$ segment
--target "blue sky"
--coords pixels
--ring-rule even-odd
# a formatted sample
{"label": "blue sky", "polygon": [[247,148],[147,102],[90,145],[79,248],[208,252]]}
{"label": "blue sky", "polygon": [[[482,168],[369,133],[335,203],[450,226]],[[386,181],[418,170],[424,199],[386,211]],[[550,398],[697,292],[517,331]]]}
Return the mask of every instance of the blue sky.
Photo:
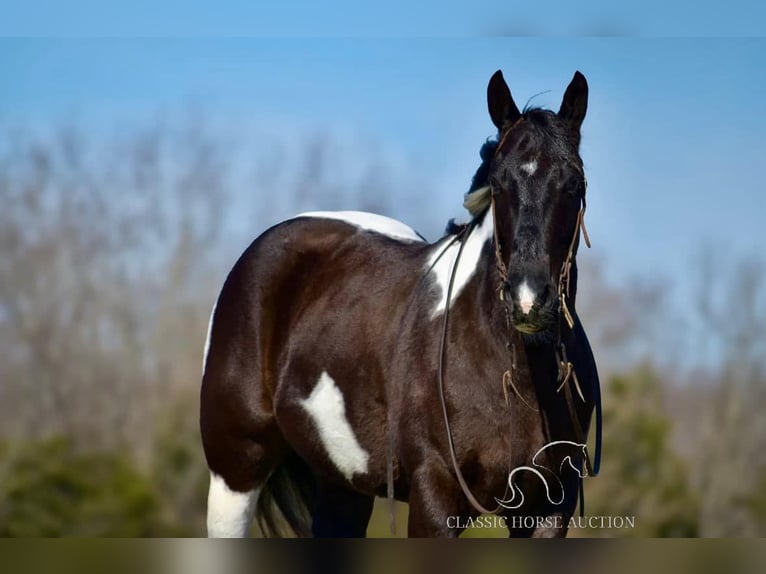
{"label": "blue sky", "polygon": [[583,128],[583,149],[590,185],[589,225],[599,248],[628,267],[639,268],[661,255],[659,265],[675,256],[667,251],[677,247],[683,255],[702,239],[743,251],[757,247],[753,234],[764,217],[761,163],[766,156],[766,116],[761,111],[766,85],[766,41],[758,39],[665,40],[661,39],[535,39],[405,39],[393,40],[291,39],[11,40],[0,42],[0,73],[5,80],[0,96],[0,116],[7,121],[55,122],[74,115],[95,129],[191,104],[242,124],[273,124],[286,133],[321,125],[353,131],[384,143],[412,160],[422,175],[438,183],[436,203],[457,205],[477,162],[479,145],[493,130],[486,111],[485,90],[490,73],[501,67],[520,106],[538,92],[537,104],[556,108],[572,73],[579,68],[588,78],[591,91],[589,113]]}
{"label": "blue sky", "polygon": [[289,137],[299,137],[306,130],[324,127],[380,143],[393,157],[401,158],[432,194],[432,226],[423,230],[432,237],[448,218],[461,214],[461,198],[477,165],[479,145],[494,132],[486,111],[486,83],[495,69],[502,69],[519,106],[541,91],[534,103],[557,109],[564,90],[576,69],[585,73],[590,85],[589,111],[583,127],[582,151],[589,183],[588,227],[594,244],[593,257],[603,259],[614,278],[649,277],[674,285],[676,299],[688,292],[690,263],[706,245],[736,256],[761,256],[760,230],[766,220],[763,173],[766,156],[766,114],[762,113],[766,84],[766,39],[553,38],[287,39],[52,39],[0,41],[0,121],[44,125],[75,117],[95,132],[192,104],[239,127],[265,126]]}
{"label": "blue sky", "polygon": [[651,0],[616,2],[608,0],[588,0],[574,4],[569,0],[547,0],[533,3],[504,0],[476,0],[469,2],[454,0],[391,0],[375,3],[346,0],[261,2],[249,0],[219,0],[213,4],[200,0],[133,0],[129,2],[94,0],[0,0],[0,35],[27,36],[259,36],[386,36],[538,36],[543,35],[574,36],[758,36],[766,33],[766,6],[754,0],[729,0],[725,2],[692,2],[688,0]]}

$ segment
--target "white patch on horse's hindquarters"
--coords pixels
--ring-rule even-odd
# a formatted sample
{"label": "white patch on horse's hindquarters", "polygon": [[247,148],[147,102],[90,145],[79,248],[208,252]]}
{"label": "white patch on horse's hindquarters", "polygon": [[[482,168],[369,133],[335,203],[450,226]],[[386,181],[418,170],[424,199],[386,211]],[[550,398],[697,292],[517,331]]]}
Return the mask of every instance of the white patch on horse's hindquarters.
{"label": "white patch on horse's hindquarters", "polygon": [[350,481],[354,474],[363,474],[367,472],[369,455],[359,444],[351,427],[345,415],[345,407],[343,395],[332,379],[326,372],[322,372],[315,388],[307,398],[301,401],[302,405],[312,418],[319,433],[320,438],[331,460],[345,477]]}
{"label": "white patch on horse's hindquarters", "polygon": [[204,348],[202,368],[203,375],[204,375],[206,364],[210,346],[212,330],[213,322],[214,317],[217,306],[217,299],[213,306],[210,316],[209,320],[207,333]]}
{"label": "white patch on horse's hindquarters", "polygon": [[372,213],[356,211],[340,211],[334,212],[326,211],[318,211],[298,214],[296,217],[307,217],[340,220],[362,229],[379,233],[394,239],[412,241],[423,242],[424,240],[415,230],[403,223],[394,219],[384,216]]}
{"label": "white patch on horse's hindquarters", "polygon": [[260,489],[260,487],[251,491],[242,493],[231,490],[226,484],[223,478],[211,472],[211,478],[208,496],[207,519],[208,536],[215,538],[231,538],[247,536],[252,520]]}
{"label": "white patch on horse's hindquarters", "polygon": [[[484,245],[493,238],[494,230],[494,219],[490,208],[486,213],[482,222],[471,233],[465,243],[455,275],[450,300],[450,305],[454,302],[477,269]],[[431,270],[431,275],[440,290],[440,295],[436,305],[431,313],[431,318],[435,318],[445,311],[447,303],[447,293],[451,274],[460,245],[456,242],[448,247],[440,245],[428,259],[426,268]],[[449,243],[455,236],[450,236],[444,240],[445,244]]]}
{"label": "white patch on horse's hindquarters", "polygon": [[533,306],[535,301],[535,295],[529,287],[525,279],[520,286],[518,291],[519,303],[522,313],[526,315],[529,313]]}
{"label": "white patch on horse's hindquarters", "polygon": [[528,176],[532,176],[536,172],[538,165],[536,160],[532,160],[528,162],[521,165],[520,167]]}

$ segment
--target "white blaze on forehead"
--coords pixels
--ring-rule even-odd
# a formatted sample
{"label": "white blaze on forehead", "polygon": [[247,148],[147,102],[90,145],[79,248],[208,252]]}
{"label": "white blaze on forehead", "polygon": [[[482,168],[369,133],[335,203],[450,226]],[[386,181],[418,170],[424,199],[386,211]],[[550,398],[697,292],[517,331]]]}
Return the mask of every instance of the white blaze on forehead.
{"label": "white blaze on forehead", "polygon": [[[450,305],[454,302],[473,275],[478,266],[484,245],[493,238],[494,228],[493,216],[490,208],[486,213],[482,222],[470,234],[463,249],[459,263],[456,270],[450,300]],[[460,245],[456,242],[451,245],[448,244],[455,236],[449,236],[439,245],[428,259],[426,268],[430,270],[430,276],[438,287],[440,294],[437,302],[431,313],[431,318],[434,318],[445,311],[447,304],[447,292],[454,264]]]}
{"label": "white blaze on forehead", "polygon": [[521,165],[520,167],[528,176],[532,176],[536,172],[538,165],[536,160],[532,160]]}
{"label": "white blaze on forehead", "polygon": [[534,304],[535,300],[535,295],[529,287],[525,279],[520,286],[518,290],[519,305],[523,314],[528,314],[532,308]]}
{"label": "white blaze on forehead", "polygon": [[394,219],[384,216],[372,213],[356,211],[318,211],[302,213],[295,217],[306,217],[330,219],[342,221],[364,230],[373,231],[387,236],[391,238],[399,240],[423,242],[424,240],[417,232],[407,225]]}
{"label": "white blaze on forehead", "polygon": [[342,474],[350,481],[354,474],[363,474],[367,472],[369,455],[359,444],[345,414],[345,406],[342,393],[328,373],[324,372],[320,375],[317,385],[309,396],[300,403],[312,418],[319,434],[320,439],[331,460]]}
{"label": "white blaze on forehead", "polygon": [[248,534],[256,503],[260,492],[259,488],[246,492],[237,492],[229,488],[222,477],[211,472],[211,476],[208,496],[207,519],[208,537],[225,538],[244,537]]}

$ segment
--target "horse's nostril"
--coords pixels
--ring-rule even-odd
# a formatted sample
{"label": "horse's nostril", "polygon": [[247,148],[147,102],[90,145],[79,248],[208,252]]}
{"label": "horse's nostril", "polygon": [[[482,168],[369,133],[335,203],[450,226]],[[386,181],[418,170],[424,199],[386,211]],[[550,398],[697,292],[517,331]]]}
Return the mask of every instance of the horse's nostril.
{"label": "horse's nostril", "polygon": [[556,288],[551,284],[547,284],[543,291],[541,295],[541,305],[552,306],[554,305],[557,298],[556,292]]}

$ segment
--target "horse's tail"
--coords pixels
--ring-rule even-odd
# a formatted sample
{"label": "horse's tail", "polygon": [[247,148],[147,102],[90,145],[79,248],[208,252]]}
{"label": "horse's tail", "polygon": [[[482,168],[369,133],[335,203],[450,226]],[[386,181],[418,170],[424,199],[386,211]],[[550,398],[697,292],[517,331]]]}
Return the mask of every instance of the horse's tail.
{"label": "horse's tail", "polygon": [[[295,453],[290,453],[284,461],[274,470],[261,491],[256,507],[256,520],[263,535],[267,537],[282,537],[292,535],[299,537],[311,537],[311,511],[315,503],[317,486],[314,477],[307,464]],[[285,530],[285,526],[289,527],[290,532]]]}

